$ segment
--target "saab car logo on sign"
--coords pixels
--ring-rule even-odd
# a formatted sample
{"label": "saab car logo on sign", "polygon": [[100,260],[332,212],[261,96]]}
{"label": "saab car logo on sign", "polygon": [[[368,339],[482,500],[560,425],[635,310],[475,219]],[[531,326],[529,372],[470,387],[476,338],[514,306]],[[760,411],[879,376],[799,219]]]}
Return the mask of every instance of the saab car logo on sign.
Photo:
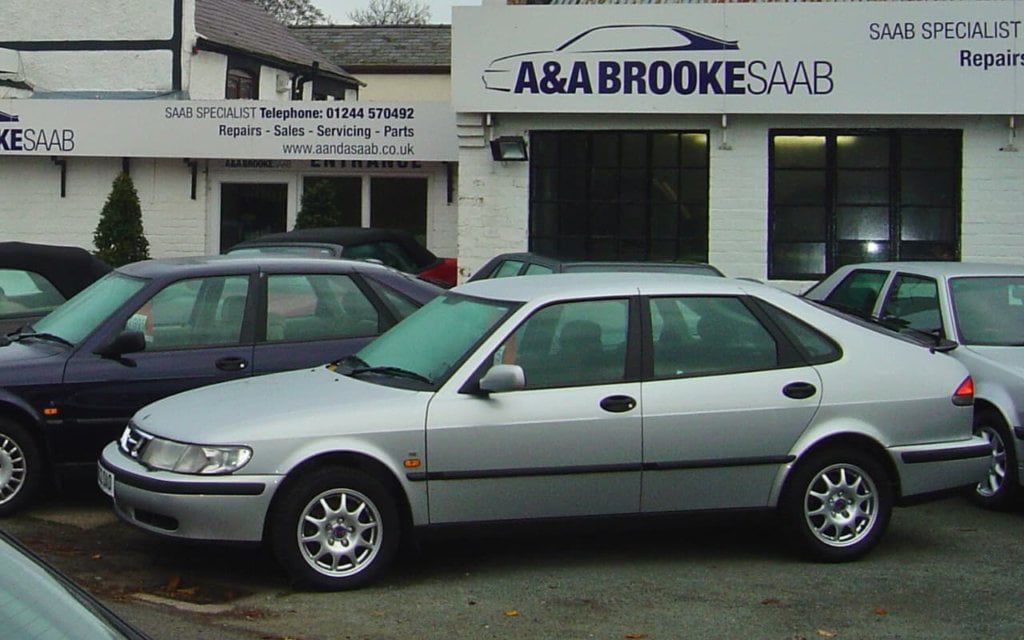
{"label": "saab car logo on sign", "polygon": [[[0,152],[71,152],[75,149],[74,133],[73,129],[49,128],[11,128],[0,126]],[[20,122],[20,117],[0,111],[0,124]]]}
{"label": "saab car logo on sign", "polygon": [[522,52],[494,59],[483,73],[483,85],[490,90],[530,95],[595,94],[762,95],[776,93],[819,95],[830,93],[833,88],[831,62],[820,60],[790,62],[736,59],[726,60],[701,56],[706,52],[739,51],[739,43],[703,34],[680,26],[653,24],[649,25],[610,25],[595,27],[578,34],[554,50]]}

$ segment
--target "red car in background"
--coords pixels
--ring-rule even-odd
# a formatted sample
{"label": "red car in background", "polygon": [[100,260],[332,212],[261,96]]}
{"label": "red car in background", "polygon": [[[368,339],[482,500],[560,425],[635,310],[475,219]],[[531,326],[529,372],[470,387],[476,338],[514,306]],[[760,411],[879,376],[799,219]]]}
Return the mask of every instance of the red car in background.
{"label": "red car in background", "polygon": [[269,234],[241,242],[228,249],[228,255],[255,255],[269,253],[283,253],[311,257],[343,258],[375,261],[404,272],[415,275],[424,280],[446,287],[455,286],[457,278],[457,262],[455,258],[442,258],[435,255],[420,243],[413,234],[402,230],[358,227],[321,227],[295,230]]}

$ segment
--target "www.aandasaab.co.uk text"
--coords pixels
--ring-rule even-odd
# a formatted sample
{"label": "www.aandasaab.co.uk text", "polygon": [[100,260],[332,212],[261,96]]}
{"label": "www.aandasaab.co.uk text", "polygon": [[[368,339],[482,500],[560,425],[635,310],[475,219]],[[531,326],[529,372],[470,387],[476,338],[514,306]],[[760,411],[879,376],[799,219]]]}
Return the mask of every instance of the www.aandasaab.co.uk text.
{"label": "www.aandasaab.co.uk text", "polygon": [[415,154],[415,147],[413,143],[391,144],[381,144],[373,142],[365,143],[331,142],[325,143],[288,143],[282,144],[282,153],[286,155],[306,156],[315,155],[350,156],[411,156]]}

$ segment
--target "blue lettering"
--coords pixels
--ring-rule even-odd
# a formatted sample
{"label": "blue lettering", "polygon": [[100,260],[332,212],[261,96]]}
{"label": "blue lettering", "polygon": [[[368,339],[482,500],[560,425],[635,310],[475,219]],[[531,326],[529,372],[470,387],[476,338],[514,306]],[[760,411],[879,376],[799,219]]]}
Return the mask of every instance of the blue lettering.
{"label": "blue lettering", "polygon": [[648,85],[651,92],[657,95],[665,95],[672,89],[672,68],[666,61],[656,61],[650,65],[648,72]]}
{"label": "blue lettering", "polygon": [[577,61],[572,68],[566,89],[566,93],[573,94],[577,93],[592,94],[593,92],[591,82],[588,70],[585,62]]}
{"label": "blue lettering", "polygon": [[599,94],[608,94],[617,93],[621,90],[622,84],[619,76],[621,69],[619,63],[608,61],[603,61],[598,63],[598,72]]}
{"label": "blue lettering", "polygon": [[722,61],[715,61],[709,65],[703,60],[700,65],[700,91],[701,95],[711,93],[718,94],[722,94],[723,90],[717,76],[722,65]]}
{"label": "blue lettering", "polygon": [[539,92],[538,80],[536,72],[532,63],[527,61],[523,61],[520,66],[518,76],[512,92],[519,94],[525,92],[535,94]]}
{"label": "blue lettering", "polygon": [[696,89],[696,84],[697,73],[696,66],[691,62],[687,61],[683,61],[676,64],[674,71],[673,82],[676,92],[683,95],[691,95]]}
{"label": "blue lettering", "polygon": [[646,65],[642,62],[636,61],[626,61],[623,68],[624,72],[624,78],[623,82],[625,94],[647,94],[645,78]]}

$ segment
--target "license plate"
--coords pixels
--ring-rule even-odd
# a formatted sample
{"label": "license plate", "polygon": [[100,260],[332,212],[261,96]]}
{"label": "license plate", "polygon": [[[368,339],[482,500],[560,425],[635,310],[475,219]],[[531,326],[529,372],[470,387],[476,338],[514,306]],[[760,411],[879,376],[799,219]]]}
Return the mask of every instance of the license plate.
{"label": "license plate", "polygon": [[114,475],[103,467],[98,465],[98,470],[97,481],[100,488],[104,493],[113,498],[114,496]]}

